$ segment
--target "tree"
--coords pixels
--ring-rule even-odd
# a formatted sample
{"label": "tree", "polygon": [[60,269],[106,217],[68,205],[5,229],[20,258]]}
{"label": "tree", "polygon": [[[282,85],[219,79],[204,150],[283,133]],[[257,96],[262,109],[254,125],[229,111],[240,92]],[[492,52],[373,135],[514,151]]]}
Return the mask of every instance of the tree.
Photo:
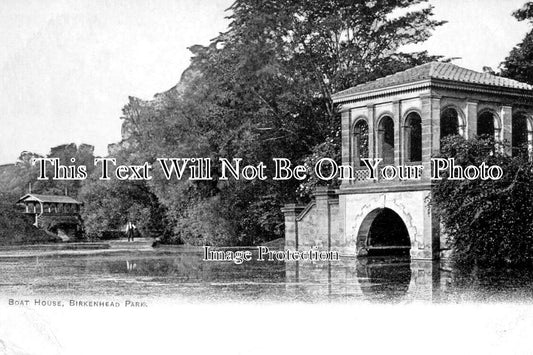
{"label": "tree", "polygon": [[[400,46],[427,40],[433,29],[444,23],[432,19],[432,6],[414,10],[412,6],[427,2],[423,0],[348,1],[344,0],[321,1],[317,0],[237,0],[231,7],[229,31],[219,35],[207,46],[195,45],[190,48],[193,54],[192,62],[177,87],[149,102],[131,99],[124,109],[124,125],[133,131],[128,138],[132,152],[130,156],[149,160],[158,157],[210,157],[216,163],[219,157],[243,159],[243,164],[266,163],[266,176],[273,176],[272,157],[283,157],[300,164],[317,152],[330,152],[336,157],[340,156],[340,122],[331,99],[332,93],[363,82],[439,58],[423,53],[399,53]],[[224,220],[224,232],[232,234],[229,238],[216,238],[227,244],[249,244],[283,236],[283,217],[280,211],[282,205],[297,198],[300,183],[294,179],[286,181],[218,181],[220,167],[215,164],[213,168],[214,181],[198,182],[167,180],[156,174],[149,186],[167,210],[175,232],[187,239],[189,233],[201,241],[210,237],[204,226],[196,232],[184,227],[183,220],[202,219]]]}
{"label": "tree", "polygon": [[[501,75],[507,77],[523,82],[533,84],[533,31],[532,29],[518,45],[514,47],[501,65]],[[513,15],[520,21],[528,20],[531,23],[533,23],[533,2],[527,2],[522,8],[514,12]]]}
{"label": "tree", "polygon": [[81,215],[84,222],[86,232],[89,237],[96,238],[102,237],[102,232],[112,230],[121,230],[128,220],[134,222],[143,236],[152,237],[164,237],[167,233],[168,224],[165,217],[165,211],[158,201],[156,196],[150,191],[145,181],[120,181],[115,179],[102,181],[98,179],[99,175],[95,173],[84,183],[80,193],[80,198],[84,203]]}
{"label": "tree", "polygon": [[[39,172],[39,165],[31,161],[36,158],[43,158],[42,155],[27,151],[23,151],[14,166],[8,166],[0,178],[0,191],[4,191],[15,192],[21,196],[28,192],[30,182],[31,183],[33,192],[36,193],[63,195],[67,189],[69,196],[77,197],[79,191],[84,180],[53,180],[53,166],[46,162],[48,180],[38,180]],[[94,170],[94,148],[92,145],[84,144],[77,145],[73,143],[52,147],[47,155],[48,158],[58,158],[62,165],[86,165],[88,175]]]}
{"label": "tree", "polygon": [[[73,143],[52,147],[47,155],[48,158],[55,158],[59,159],[60,164],[66,166],[72,165],[77,166],[86,166],[87,175],[91,174],[95,168],[94,163],[94,146],[87,144],[80,144],[79,146]],[[62,195],[66,193],[70,196],[77,197],[83,183],[84,179],[72,180],[52,180],[54,167],[47,162],[47,172],[48,180],[40,180],[35,183],[33,190],[40,193],[58,195]],[[33,169],[37,170],[39,168],[36,164]]]}
{"label": "tree", "polygon": [[16,195],[19,197],[28,192],[29,184],[37,182],[38,171],[31,163],[32,158],[40,158],[43,156],[27,151],[23,151],[18,158],[16,163],[11,165],[5,165],[0,168],[0,192],[8,193]]}
{"label": "tree", "polygon": [[490,139],[478,139],[464,140],[461,136],[443,138],[442,156],[446,158],[455,158],[455,163],[464,167],[471,165],[478,166],[482,163],[500,166],[505,174],[500,180],[453,180],[445,179],[438,181],[432,191],[432,203],[444,226],[456,261],[467,264],[484,265],[531,265],[533,261],[533,163],[522,157],[512,157],[499,153],[494,148],[494,141]]}

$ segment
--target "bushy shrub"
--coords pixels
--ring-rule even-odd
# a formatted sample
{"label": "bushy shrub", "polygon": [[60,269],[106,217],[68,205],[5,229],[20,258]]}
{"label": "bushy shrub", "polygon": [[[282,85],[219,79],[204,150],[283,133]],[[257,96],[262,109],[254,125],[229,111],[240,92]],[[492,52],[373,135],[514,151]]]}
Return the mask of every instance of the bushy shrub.
{"label": "bushy shrub", "polygon": [[231,229],[231,224],[221,215],[226,207],[221,205],[219,197],[213,197],[208,199],[203,200],[191,205],[185,212],[183,217],[178,220],[175,231],[180,237],[183,242],[190,245],[219,245],[226,246],[238,244],[234,237],[235,233]]}
{"label": "bushy shrub", "polygon": [[453,250],[453,257],[457,262],[475,265],[531,265],[533,258],[533,165],[525,156],[511,157],[503,153],[505,147],[494,142],[491,138],[466,140],[459,136],[445,138],[442,142],[442,157],[455,159],[455,163],[464,167],[471,165],[479,166],[483,162],[488,165],[499,165],[505,173],[500,180],[456,180],[444,179],[436,183],[432,192],[432,205],[440,217],[447,234],[449,243]]}
{"label": "bushy shrub", "polygon": [[37,243],[51,243],[61,241],[60,238],[35,227],[33,218],[23,213],[22,209],[15,205],[17,200],[17,196],[5,193],[0,193],[0,245],[36,244]]}

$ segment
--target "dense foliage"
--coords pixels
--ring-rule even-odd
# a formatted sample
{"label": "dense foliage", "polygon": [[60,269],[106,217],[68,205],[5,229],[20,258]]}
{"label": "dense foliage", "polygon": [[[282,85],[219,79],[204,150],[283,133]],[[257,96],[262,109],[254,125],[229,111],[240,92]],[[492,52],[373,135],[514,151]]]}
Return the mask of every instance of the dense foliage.
{"label": "dense foliage", "polygon": [[34,221],[32,217],[22,213],[21,208],[15,204],[20,196],[18,194],[10,193],[0,192],[0,245],[11,245],[30,244],[47,243],[60,241],[60,238],[37,228],[33,225]]}
{"label": "dense foliage", "polygon": [[[191,64],[176,87],[148,102],[132,98],[124,109],[124,125],[127,129],[127,156],[129,161],[153,161],[157,157],[211,157],[214,163],[220,158],[243,158],[243,164],[266,163],[266,176],[272,176],[272,157],[288,158],[295,164],[312,163],[317,154],[327,154],[332,158],[340,158],[339,117],[331,99],[331,94],[363,82],[436,59],[424,52],[406,54],[399,51],[400,46],[426,40],[434,28],[443,23],[432,19],[432,6],[411,7],[426,2],[421,0],[381,1],[237,0],[229,10],[231,22],[228,31],[217,36],[208,46],[196,45],[189,48],[194,55]],[[286,181],[218,181],[219,165],[213,167],[214,181],[199,182],[168,180],[156,175],[148,185],[165,209],[174,233],[167,241],[172,242],[182,240],[192,244],[252,244],[283,236],[283,218],[279,207],[300,197],[305,201],[316,182],[314,178],[302,183],[294,179]]]}
{"label": "dense foliage", "polygon": [[[33,164],[31,159],[38,158],[44,158],[41,155],[23,150],[15,164],[10,166],[4,166],[0,175],[0,192],[3,192],[21,196],[29,191],[30,183],[34,193],[63,195],[66,191],[70,197],[77,197],[84,180],[52,180],[54,166],[46,162],[47,174],[48,180],[38,180],[39,172],[39,164]],[[61,165],[85,165],[89,174],[94,170],[94,148],[92,145],[84,144],[77,145],[73,143],[52,147],[46,157],[51,158],[58,158]]]}
{"label": "dense foliage", "polygon": [[500,180],[453,180],[445,179],[438,182],[434,188],[432,196],[432,202],[446,230],[448,240],[454,251],[453,256],[458,262],[480,265],[497,265],[501,264],[514,265],[531,265],[533,261],[533,163],[523,156],[513,157],[502,153],[500,148],[495,148],[494,142],[491,138],[465,140],[458,136],[443,139],[442,157],[455,158],[456,164],[465,167],[469,165],[479,166],[483,162],[489,166],[498,165],[503,169],[504,175]]}

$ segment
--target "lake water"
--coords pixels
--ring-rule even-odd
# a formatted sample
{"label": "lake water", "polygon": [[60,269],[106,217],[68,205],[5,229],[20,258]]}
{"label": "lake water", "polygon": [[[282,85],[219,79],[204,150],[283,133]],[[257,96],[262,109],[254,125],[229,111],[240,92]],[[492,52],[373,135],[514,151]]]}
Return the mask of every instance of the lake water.
{"label": "lake water", "polygon": [[33,296],[46,297],[106,297],[121,296],[155,299],[170,299],[186,302],[372,302],[398,303],[427,302],[435,303],[492,302],[533,302],[533,272],[529,270],[459,270],[438,262],[422,262],[390,257],[360,259],[343,257],[340,261],[320,262],[264,262],[252,261],[237,265],[232,262],[202,262],[202,250],[194,248],[163,248],[161,249],[106,252],[84,255],[53,255],[34,257],[0,258],[0,295],[7,297]]}

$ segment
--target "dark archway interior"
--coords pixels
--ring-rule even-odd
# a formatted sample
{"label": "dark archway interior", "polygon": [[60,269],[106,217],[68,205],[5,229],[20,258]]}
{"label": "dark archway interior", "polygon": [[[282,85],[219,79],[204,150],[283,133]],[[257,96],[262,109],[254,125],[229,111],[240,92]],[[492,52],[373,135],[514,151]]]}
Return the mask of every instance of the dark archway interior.
{"label": "dark archway interior", "polygon": [[394,163],[394,123],[391,117],[388,116],[383,118],[380,125],[381,137],[381,144],[383,163],[390,164]]}
{"label": "dark archway interior", "polygon": [[485,112],[480,115],[479,116],[477,122],[477,134],[478,136],[487,135],[493,137],[494,135],[495,130],[494,123],[494,117],[492,113],[490,112]]}
{"label": "dark archway interior", "polygon": [[391,209],[383,208],[376,216],[372,222],[368,233],[367,242],[367,246],[369,251],[369,255],[398,254],[408,254],[411,245],[408,231],[401,217]]}
{"label": "dark archway interior", "polygon": [[515,114],[512,119],[512,152],[513,156],[518,156],[523,155],[527,156],[527,143],[528,139],[527,118],[522,114]]}
{"label": "dark archway interior", "polygon": [[410,113],[407,118],[408,125],[408,129],[409,137],[408,136],[409,144],[409,150],[408,157],[409,161],[414,162],[418,162],[422,160],[422,129],[421,120],[420,116],[416,113]]}
{"label": "dark archway interior", "polygon": [[457,111],[453,108],[448,108],[443,111],[441,115],[440,128],[440,137],[441,139],[447,136],[454,135],[459,135],[459,124],[458,115]]}

